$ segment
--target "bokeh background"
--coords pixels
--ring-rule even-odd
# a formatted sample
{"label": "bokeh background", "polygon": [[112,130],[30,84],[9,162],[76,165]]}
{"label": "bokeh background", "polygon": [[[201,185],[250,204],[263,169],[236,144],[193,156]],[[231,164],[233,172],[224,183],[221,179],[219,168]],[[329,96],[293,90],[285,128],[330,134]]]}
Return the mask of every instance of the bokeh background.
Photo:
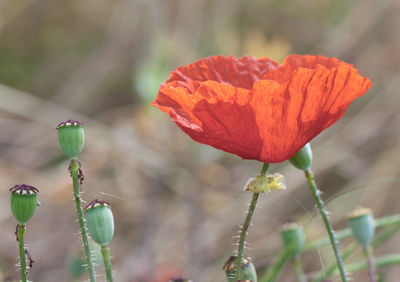
{"label": "bokeh background", "polygon": [[[177,128],[166,115],[150,106],[159,86],[174,68],[206,56],[217,54],[267,56],[279,62],[290,53],[332,55],[355,65],[362,74],[371,78],[375,86],[349,108],[344,118],[312,141],[314,156],[313,168],[336,229],[346,228],[346,214],[359,205],[371,207],[376,217],[399,213],[400,155],[399,127],[400,119],[400,2],[396,0],[127,0],[89,0],[75,1],[29,0],[23,1],[1,0],[0,8],[0,281],[17,281],[20,274],[16,271],[17,247],[14,233],[16,223],[9,209],[9,188],[19,182],[39,187],[42,205],[28,224],[26,241],[35,262],[29,278],[34,281],[84,281],[88,276],[79,276],[79,251],[81,246],[72,198],[71,181],[67,169],[68,163],[59,148],[55,126],[69,117],[85,122],[86,142],[81,159],[86,179],[82,188],[85,201],[100,198],[112,204],[117,231],[111,244],[115,281],[138,281],[163,282],[174,276],[183,275],[197,282],[225,281],[222,265],[234,250],[235,236],[245,215],[250,195],[241,190],[247,179],[260,171],[261,163],[247,161],[194,142]],[[261,274],[281,248],[279,230],[283,223],[298,219],[304,224],[309,242],[326,234],[317,214],[303,175],[287,163],[271,165],[271,171],[285,174],[288,190],[262,195],[250,232],[246,254],[252,257]],[[304,270],[311,277],[332,259],[330,248],[323,248],[304,257]],[[400,251],[400,236],[395,236],[376,251],[376,256]],[[380,270],[388,281],[397,281],[400,267],[392,266]],[[292,269],[288,266],[278,281],[295,281]],[[351,275],[355,281],[365,281],[366,276],[362,272]],[[99,281],[104,281],[103,267],[98,267]]]}

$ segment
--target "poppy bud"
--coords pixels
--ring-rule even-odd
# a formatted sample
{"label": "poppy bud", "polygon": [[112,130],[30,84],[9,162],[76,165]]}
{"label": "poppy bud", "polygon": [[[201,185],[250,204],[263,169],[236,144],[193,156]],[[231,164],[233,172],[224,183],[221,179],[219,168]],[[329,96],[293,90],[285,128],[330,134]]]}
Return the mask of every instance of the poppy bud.
{"label": "poppy bud", "polygon": [[95,199],[85,208],[86,212],[85,214],[86,218],[87,227],[90,234],[93,240],[97,243],[102,246],[107,246],[111,240],[113,236],[114,230],[114,223],[113,216],[110,205],[107,202]]}
{"label": "poppy bud", "polygon": [[373,216],[371,210],[367,208],[359,208],[352,212],[348,217],[348,222],[351,229],[354,237],[358,242],[364,246],[369,246],[369,245],[373,239],[374,235],[375,228],[375,224]]}
{"label": "poppy bud", "polygon": [[263,174],[257,175],[254,177],[249,178],[249,179],[242,190],[249,191],[256,193],[268,192],[272,190],[282,190],[287,188],[284,179],[283,175],[277,173],[275,174]]}
{"label": "poppy bud", "polygon": [[37,198],[38,189],[32,186],[24,184],[20,184],[10,188],[11,194],[11,209],[14,216],[17,220],[20,225],[26,224],[32,217],[36,209],[38,201]]}
{"label": "poppy bud", "polygon": [[311,166],[312,162],[312,152],[311,147],[309,143],[308,143],[301,149],[291,158],[289,160],[295,167],[304,171],[309,170]]}
{"label": "poppy bud", "polygon": [[293,251],[293,256],[296,257],[300,254],[303,247],[305,241],[305,237],[304,230],[301,224],[297,223],[289,223],[284,225],[281,232],[281,236],[283,243],[283,244],[286,249],[291,248]]}
{"label": "poppy bud", "polygon": [[83,123],[69,119],[60,123],[57,127],[58,133],[58,137],[61,148],[65,155],[71,159],[75,159],[79,156],[82,151],[84,143],[84,134]]}
{"label": "poppy bud", "polygon": [[[257,276],[255,268],[249,257],[242,257],[242,259],[240,277],[238,277],[238,281],[248,281],[257,282]],[[231,256],[226,262],[223,267],[224,272],[225,271],[228,282],[237,282],[234,279],[236,267],[236,262],[237,256]]]}

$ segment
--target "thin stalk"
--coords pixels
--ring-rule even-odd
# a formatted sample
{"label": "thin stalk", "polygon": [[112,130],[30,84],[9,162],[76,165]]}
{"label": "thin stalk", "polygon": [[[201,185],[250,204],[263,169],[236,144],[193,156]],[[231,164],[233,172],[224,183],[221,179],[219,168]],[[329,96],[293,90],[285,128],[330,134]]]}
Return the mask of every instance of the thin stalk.
{"label": "thin stalk", "polygon": [[24,237],[25,229],[26,231],[25,225],[18,225],[18,233],[19,251],[20,265],[21,277],[21,281],[23,282],[27,282],[26,260],[25,251],[24,241]]}
{"label": "thin stalk", "polygon": [[85,252],[87,259],[88,268],[90,280],[92,282],[96,282],[95,277],[93,263],[93,259],[91,255],[88,240],[87,230],[85,224],[85,220],[83,214],[81,198],[80,199],[79,178],[78,173],[79,167],[79,163],[75,160],[71,160],[70,165],[71,173],[73,181],[73,190],[75,203],[78,216],[78,219],[80,227],[81,234]]}
{"label": "thin stalk", "polygon": [[[378,234],[370,246],[374,249],[379,246],[385,242],[394,235],[400,228],[398,219],[399,219],[398,215],[394,215],[386,217],[376,220],[375,227],[383,227],[388,225],[395,224],[388,227]],[[336,269],[337,265],[335,261],[328,266],[323,273],[322,273],[316,278],[311,281],[313,282],[319,282],[333,274]],[[345,249],[342,253],[342,260],[345,261],[357,248],[358,244],[354,242]],[[312,250],[311,246],[310,244],[307,250]],[[344,235],[343,230],[337,233],[343,232]]]}
{"label": "thin stalk", "polygon": [[329,238],[335,255],[341,278],[343,282],[347,282],[346,274],[343,265],[340,253],[337,246],[335,235],[334,231],[330,222],[328,218],[327,212],[325,208],[322,200],[320,196],[320,192],[317,187],[311,169],[304,172],[308,182],[308,183],[321,216],[323,220],[328,233]]}
{"label": "thin stalk", "polygon": [[377,282],[376,277],[374,263],[373,265],[372,249],[370,246],[366,246],[365,248],[364,246],[364,255],[366,259],[368,271],[369,277],[371,282]]}
{"label": "thin stalk", "polygon": [[106,274],[107,282],[113,282],[113,278],[112,271],[110,253],[110,248],[107,246],[102,246],[101,248],[101,252],[103,257],[104,265]]}
{"label": "thin stalk", "polygon": [[[337,264],[336,261],[334,261],[327,267],[326,267],[325,271],[320,274],[319,276],[312,280],[312,282],[319,282],[323,280],[332,275],[337,268]],[[358,244],[354,242],[355,243],[350,244],[342,253],[342,260],[345,261],[357,248]]]}
{"label": "thin stalk", "polygon": [[395,223],[394,225],[388,227],[378,234],[375,238],[371,245],[372,248],[375,249],[380,245],[385,242],[400,230],[400,225],[399,223]]}
{"label": "thin stalk", "polygon": [[262,277],[259,282],[274,282],[278,277],[282,269],[288,260],[292,257],[293,253],[293,250],[289,248],[285,248],[284,250],[280,252],[276,260],[273,264],[268,270]]}
{"label": "thin stalk", "polygon": [[[390,225],[394,226],[389,227],[382,232],[382,235],[378,235],[372,244],[374,248],[384,242],[395,233],[400,229],[400,214],[393,215],[387,216],[375,220],[375,228],[384,227]],[[305,245],[302,251],[304,252],[308,251],[328,245],[329,245],[330,241],[329,242],[329,237],[325,237]],[[336,232],[336,239],[341,240],[352,236],[352,232],[350,228],[346,228]]]}
{"label": "thin stalk", "polygon": [[300,258],[301,257],[297,256],[293,258],[293,266],[297,279],[298,282],[305,282],[307,281],[304,273],[302,267],[301,263]]}
{"label": "thin stalk", "polygon": [[[245,241],[245,238],[256,206],[259,195],[259,193],[254,193],[253,192],[252,197],[247,214],[246,218],[242,227],[238,246],[236,264],[236,270],[234,278],[234,281],[237,281],[240,276],[241,270],[241,264],[243,253]],[[266,174],[267,170],[268,170],[269,164],[268,163],[264,163],[261,172],[261,174]]]}
{"label": "thin stalk", "polygon": [[[377,258],[374,260],[373,265],[378,268],[378,267],[382,267],[391,265],[396,264],[400,264],[400,253],[398,254],[387,255],[383,257]],[[347,265],[346,266],[346,270],[350,272],[354,272],[362,270],[367,268],[368,267],[367,263],[364,259],[363,261],[358,262]]]}

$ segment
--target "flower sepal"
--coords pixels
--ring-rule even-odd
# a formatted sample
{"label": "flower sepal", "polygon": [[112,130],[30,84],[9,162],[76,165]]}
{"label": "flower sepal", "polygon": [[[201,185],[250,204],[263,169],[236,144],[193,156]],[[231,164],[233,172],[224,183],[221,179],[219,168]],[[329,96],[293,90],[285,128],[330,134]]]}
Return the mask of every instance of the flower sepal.
{"label": "flower sepal", "polygon": [[309,143],[307,143],[304,147],[297,152],[293,157],[289,159],[290,163],[297,168],[301,170],[306,171],[310,169],[312,162],[312,152],[311,147]]}

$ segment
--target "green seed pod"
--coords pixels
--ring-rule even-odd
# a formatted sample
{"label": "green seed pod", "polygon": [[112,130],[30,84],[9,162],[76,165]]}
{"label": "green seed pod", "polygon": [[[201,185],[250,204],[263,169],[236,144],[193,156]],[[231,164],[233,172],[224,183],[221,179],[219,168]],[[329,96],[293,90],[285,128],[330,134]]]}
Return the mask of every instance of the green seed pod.
{"label": "green seed pod", "polygon": [[32,217],[35,211],[38,204],[37,193],[39,192],[37,188],[24,184],[20,184],[10,188],[11,194],[11,209],[14,216],[17,220],[20,225],[26,224]]}
{"label": "green seed pod", "polygon": [[[249,257],[242,257],[241,270],[240,277],[238,277],[239,281],[257,282],[257,276],[255,268]],[[223,267],[224,272],[225,271],[228,282],[236,282],[234,279],[236,266],[236,262],[237,256],[231,256],[226,262]]]}
{"label": "green seed pod", "polygon": [[371,210],[366,208],[359,208],[352,212],[348,217],[348,223],[352,231],[354,237],[358,242],[364,246],[369,246],[374,237],[375,225],[374,219]]}
{"label": "green seed pod", "polygon": [[82,122],[76,121],[70,119],[60,123],[57,127],[58,133],[58,137],[61,148],[65,155],[71,159],[75,159],[79,156],[82,151],[84,143],[84,131]]}
{"label": "green seed pod", "polygon": [[312,162],[312,152],[311,147],[309,143],[308,143],[301,149],[291,158],[289,160],[295,167],[304,171],[309,170],[311,166]]}
{"label": "green seed pod", "polygon": [[249,178],[243,189],[245,191],[250,191],[255,193],[259,193],[268,192],[272,190],[284,190],[287,188],[284,179],[283,175],[276,173],[274,174],[263,174],[257,175],[254,177]]}
{"label": "green seed pod", "polygon": [[304,230],[301,224],[297,223],[288,223],[283,226],[281,233],[281,237],[284,247],[284,248],[289,249],[287,248],[292,248],[293,252],[293,257],[297,257],[301,252],[304,245],[305,239],[305,235]]}
{"label": "green seed pod", "polygon": [[93,240],[97,243],[102,246],[107,246],[111,240],[113,236],[114,230],[114,222],[110,204],[107,203],[107,202],[95,199],[85,208],[86,212],[85,216],[88,230]]}

